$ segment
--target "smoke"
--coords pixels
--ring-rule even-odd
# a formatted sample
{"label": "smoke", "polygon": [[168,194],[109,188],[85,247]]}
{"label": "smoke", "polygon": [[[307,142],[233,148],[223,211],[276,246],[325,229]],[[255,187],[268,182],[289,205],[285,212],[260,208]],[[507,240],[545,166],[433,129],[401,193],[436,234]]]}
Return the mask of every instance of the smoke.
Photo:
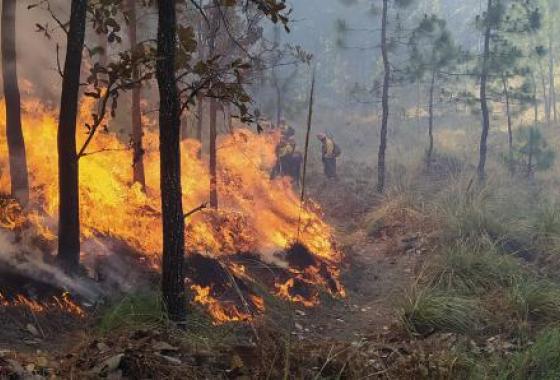
{"label": "smoke", "polygon": [[100,289],[93,283],[85,279],[80,279],[72,278],[56,267],[47,263],[43,258],[43,254],[37,249],[28,244],[16,240],[16,235],[12,232],[0,230],[0,270],[24,275],[35,280],[63,289],[92,301],[100,297],[101,293]]}

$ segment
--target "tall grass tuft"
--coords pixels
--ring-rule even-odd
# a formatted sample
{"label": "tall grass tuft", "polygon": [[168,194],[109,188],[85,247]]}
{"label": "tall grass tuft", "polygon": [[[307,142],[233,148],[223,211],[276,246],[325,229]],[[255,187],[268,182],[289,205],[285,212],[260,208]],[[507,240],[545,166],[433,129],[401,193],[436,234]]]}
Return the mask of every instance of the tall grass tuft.
{"label": "tall grass tuft", "polygon": [[465,295],[477,295],[482,294],[489,290],[509,285],[513,277],[519,275],[521,271],[519,264],[511,257],[499,254],[495,245],[487,240],[474,244],[464,241],[459,241],[445,248],[436,260],[430,271],[430,276],[434,286],[445,291]]}
{"label": "tall grass tuft", "polygon": [[509,293],[509,301],[516,315],[522,320],[547,323],[548,322],[555,322],[559,320],[560,314],[560,287],[552,282],[521,277],[516,279],[513,283]]}
{"label": "tall grass tuft", "polygon": [[446,294],[431,288],[412,291],[403,304],[400,313],[400,318],[406,330],[413,334],[426,335],[436,332],[448,332],[466,334],[472,333],[479,329],[481,325],[481,316],[485,313],[477,302],[467,298]]}
{"label": "tall grass tuft", "polygon": [[140,294],[135,294],[127,295],[116,303],[109,305],[106,310],[102,313],[98,326],[102,333],[107,333],[116,330],[128,329],[151,328],[161,326],[167,322],[167,315],[164,309],[163,302],[160,295],[155,293],[144,293]]}

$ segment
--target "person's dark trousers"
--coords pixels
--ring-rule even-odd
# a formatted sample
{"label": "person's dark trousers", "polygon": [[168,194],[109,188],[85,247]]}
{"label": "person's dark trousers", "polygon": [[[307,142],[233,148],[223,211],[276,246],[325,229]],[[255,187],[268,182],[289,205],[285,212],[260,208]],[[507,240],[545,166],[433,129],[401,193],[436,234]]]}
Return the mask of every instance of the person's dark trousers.
{"label": "person's dark trousers", "polygon": [[335,178],[337,177],[336,168],[336,158],[323,158],[324,169],[324,173],[326,177],[331,178]]}

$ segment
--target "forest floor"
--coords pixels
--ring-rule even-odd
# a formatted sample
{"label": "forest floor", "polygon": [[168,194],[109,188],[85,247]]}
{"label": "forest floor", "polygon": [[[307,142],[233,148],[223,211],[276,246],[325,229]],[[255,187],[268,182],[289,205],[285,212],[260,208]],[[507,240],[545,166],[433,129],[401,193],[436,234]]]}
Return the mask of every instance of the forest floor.
{"label": "forest floor", "polygon": [[[547,342],[560,342],[560,333],[547,328],[560,312],[560,286],[540,274],[497,239],[495,244],[487,241],[506,224],[494,220],[493,204],[479,205],[475,196],[466,203],[452,202],[447,207],[456,207],[448,226],[432,224],[420,208],[414,209],[412,197],[396,195],[378,197],[370,181],[359,181],[368,168],[358,168],[339,181],[328,181],[317,175],[310,182],[309,193],[322,207],[329,222],[334,228],[338,245],[345,257],[340,277],[347,293],[343,299],[322,295],[320,305],[310,308],[284,302],[268,304],[266,314],[250,323],[230,323],[218,326],[197,310],[191,315],[185,331],[170,324],[159,314],[160,306],[149,299],[123,299],[118,306],[89,311],[87,317],[78,319],[55,313],[44,316],[32,313],[12,314],[0,313],[0,378],[129,379],[143,378],[274,379],[369,378],[402,379],[463,378],[495,378],[495,373],[531,373],[535,359],[532,346],[542,330]],[[451,231],[457,222],[462,235],[442,244],[440,228]],[[546,346],[542,351],[556,353],[557,349]],[[508,363],[523,363],[512,369]],[[494,198],[485,196],[484,203]],[[475,236],[471,243],[464,239]]]}

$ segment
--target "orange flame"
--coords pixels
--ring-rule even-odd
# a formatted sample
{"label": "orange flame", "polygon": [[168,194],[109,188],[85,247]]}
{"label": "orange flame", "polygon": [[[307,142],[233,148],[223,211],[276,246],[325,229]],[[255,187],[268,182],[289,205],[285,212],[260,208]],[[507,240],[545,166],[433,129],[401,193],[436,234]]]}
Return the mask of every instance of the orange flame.
{"label": "orange flame", "polygon": [[54,311],[69,313],[78,317],[85,317],[85,311],[71,299],[69,293],[64,293],[59,297],[54,296],[49,301],[41,302],[29,299],[26,296],[20,295],[15,296],[11,301],[0,292],[0,307],[9,308],[11,307],[27,309],[36,314],[43,314]]}

